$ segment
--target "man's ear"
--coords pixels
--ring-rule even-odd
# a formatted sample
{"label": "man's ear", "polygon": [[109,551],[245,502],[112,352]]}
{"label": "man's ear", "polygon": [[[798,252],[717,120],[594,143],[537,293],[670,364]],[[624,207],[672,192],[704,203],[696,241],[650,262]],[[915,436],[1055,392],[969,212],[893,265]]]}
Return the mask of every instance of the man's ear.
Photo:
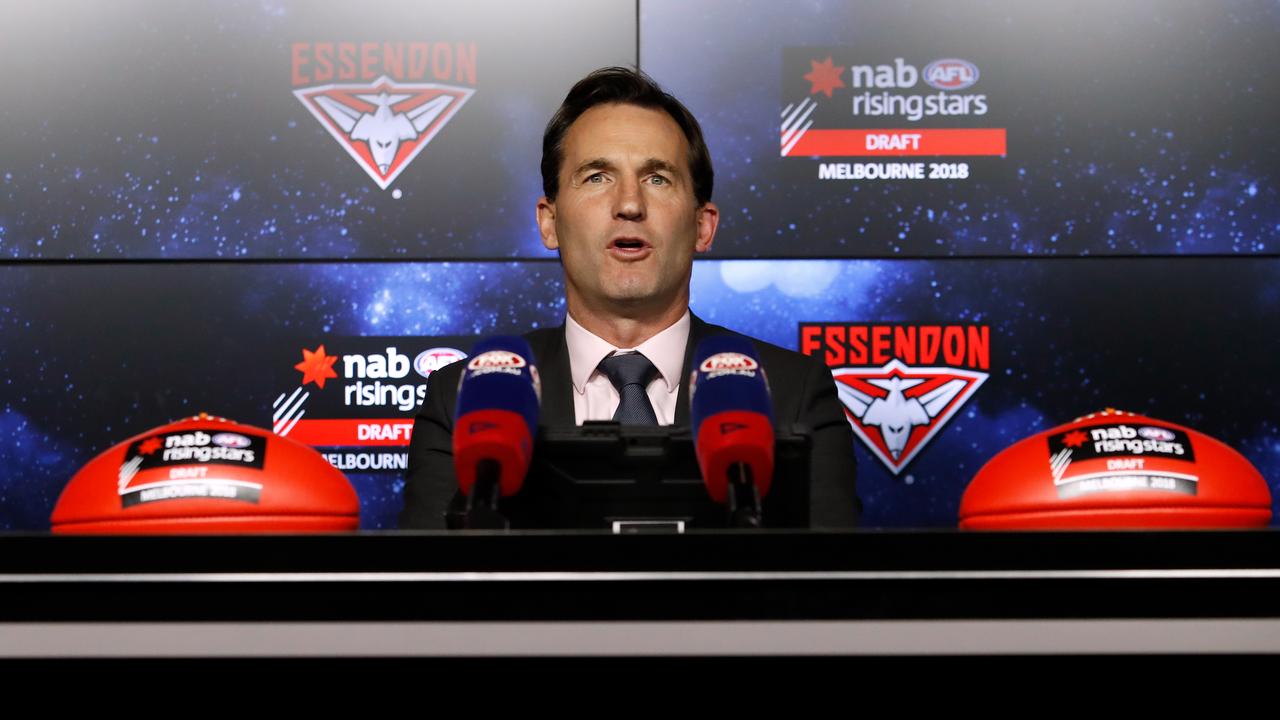
{"label": "man's ear", "polygon": [[719,219],[719,209],[713,202],[707,202],[696,210],[697,236],[695,243],[695,251],[699,253],[708,252],[712,247]]}
{"label": "man's ear", "polygon": [[536,219],[544,246],[550,250],[558,250],[558,242],[555,227],[555,203],[544,196],[539,198],[536,205]]}

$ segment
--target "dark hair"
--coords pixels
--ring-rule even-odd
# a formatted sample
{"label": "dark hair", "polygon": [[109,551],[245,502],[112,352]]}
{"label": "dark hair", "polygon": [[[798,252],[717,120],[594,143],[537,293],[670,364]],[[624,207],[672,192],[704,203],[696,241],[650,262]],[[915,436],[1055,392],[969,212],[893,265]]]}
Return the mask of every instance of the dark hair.
{"label": "dark hair", "polygon": [[695,199],[700,206],[711,200],[714,176],[710,155],[697,120],[683,104],[641,71],[624,67],[609,67],[594,71],[575,84],[548,123],[544,132],[541,170],[544,195],[554,202],[559,189],[559,172],[564,160],[564,138],[570,126],[586,111],[597,105],[618,103],[665,111],[682,130],[689,146],[689,165]]}

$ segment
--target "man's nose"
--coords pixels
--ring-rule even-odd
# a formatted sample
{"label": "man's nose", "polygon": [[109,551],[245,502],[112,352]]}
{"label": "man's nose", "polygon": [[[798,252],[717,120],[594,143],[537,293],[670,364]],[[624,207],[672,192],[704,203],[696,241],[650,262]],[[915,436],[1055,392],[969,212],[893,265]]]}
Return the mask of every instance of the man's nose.
{"label": "man's nose", "polygon": [[615,217],[632,221],[645,219],[645,203],[641,185],[637,179],[620,181],[615,198]]}

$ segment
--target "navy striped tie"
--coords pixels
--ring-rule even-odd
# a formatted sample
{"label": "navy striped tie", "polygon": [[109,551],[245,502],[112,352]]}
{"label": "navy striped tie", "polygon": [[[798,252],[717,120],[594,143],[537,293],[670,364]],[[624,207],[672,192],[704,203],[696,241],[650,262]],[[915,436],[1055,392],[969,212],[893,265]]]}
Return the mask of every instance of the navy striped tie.
{"label": "navy striped tie", "polygon": [[634,425],[658,425],[656,415],[646,391],[647,387],[658,374],[657,369],[647,357],[640,353],[613,354],[601,361],[599,368],[609,379],[620,395],[620,403],[612,419],[623,424]]}

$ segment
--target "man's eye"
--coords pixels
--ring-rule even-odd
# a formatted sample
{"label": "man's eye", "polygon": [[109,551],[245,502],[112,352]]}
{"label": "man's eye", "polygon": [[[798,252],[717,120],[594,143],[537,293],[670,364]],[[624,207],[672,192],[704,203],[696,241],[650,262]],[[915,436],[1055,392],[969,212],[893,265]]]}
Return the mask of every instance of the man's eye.
{"label": "man's eye", "polygon": [[655,175],[650,178],[650,184],[661,185],[665,185],[671,183],[666,177],[659,175]]}
{"label": "man's eye", "polygon": [[587,177],[585,180],[586,183],[594,183],[598,184],[604,182],[604,177],[602,173],[596,173]]}

